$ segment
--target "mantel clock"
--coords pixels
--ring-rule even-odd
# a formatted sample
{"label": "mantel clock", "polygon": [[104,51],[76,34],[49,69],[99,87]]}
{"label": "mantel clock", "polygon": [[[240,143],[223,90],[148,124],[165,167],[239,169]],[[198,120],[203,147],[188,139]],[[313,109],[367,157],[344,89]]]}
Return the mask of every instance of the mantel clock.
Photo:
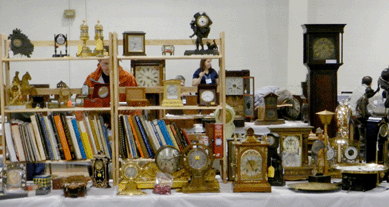
{"label": "mantel clock", "polygon": [[131,160],[127,160],[120,169],[120,178],[118,190],[118,195],[142,195],[147,194],[139,189],[138,189],[136,181],[139,176],[141,173],[141,169],[138,164],[137,162]]}
{"label": "mantel clock", "polygon": [[[302,27],[304,31],[304,54],[303,63],[308,69],[308,92],[309,124],[316,128],[320,127],[321,123],[319,117],[315,115],[315,113],[324,110],[335,111],[337,104],[337,71],[343,63],[343,35],[345,24],[304,24]],[[328,133],[329,137],[336,137],[336,125],[334,121],[328,127]]]}
{"label": "mantel clock", "polygon": [[268,93],[263,97],[264,101],[264,106],[258,108],[258,118],[255,122],[255,125],[259,125],[278,124],[283,124],[286,122],[282,119],[278,119],[278,109],[277,107],[278,97],[279,96],[274,93]]}
{"label": "mantel clock", "polygon": [[144,56],[146,55],[145,50],[145,33],[141,31],[127,31],[123,33],[123,55],[126,56]]}
{"label": "mantel clock", "polygon": [[268,182],[267,173],[267,156],[268,144],[258,141],[254,134],[254,130],[250,127],[247,131],[245,139],[240,142],[235,143],[236,151],[236,173],[234,182],[233,187],[233,192],[271,192],[271,186]]}
{"label": "mantel clock", "polygon": [[181,99],[181,82],[182,81],[173,79],[171,80],[166,80],[163,82],[164,90],[163,97],[162,106],[181,107],[183,106],[183,103]]}
{"label": "mantel clock", "polygon": [[112,187],[109,184],[109,170],[108,166],[109,162],[109,158],[105,155],[100,153],[95,155],[91,161],[92,171],[92,176],[93,186],[97,187],[98,188],[108,188]]}

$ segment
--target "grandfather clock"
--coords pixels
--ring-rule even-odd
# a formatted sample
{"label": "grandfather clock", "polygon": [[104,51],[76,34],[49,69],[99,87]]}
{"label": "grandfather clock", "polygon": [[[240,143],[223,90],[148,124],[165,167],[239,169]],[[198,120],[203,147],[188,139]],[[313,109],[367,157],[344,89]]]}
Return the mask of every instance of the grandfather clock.
{"label": "grandfather clock", "polygon": [[[306,24],[302,25],[304,32],[304,64],[308,69],[308,84],[309,124],[315,128],[319,127],[322,125],[320,120],[316,113],[324,110],[335,111],[337,104],[337,70],[343,63],[343,35],[345,24]],[[328,127],[328,133],[329,137],[334,137],[336,134],[336,126],[334,120]]]}

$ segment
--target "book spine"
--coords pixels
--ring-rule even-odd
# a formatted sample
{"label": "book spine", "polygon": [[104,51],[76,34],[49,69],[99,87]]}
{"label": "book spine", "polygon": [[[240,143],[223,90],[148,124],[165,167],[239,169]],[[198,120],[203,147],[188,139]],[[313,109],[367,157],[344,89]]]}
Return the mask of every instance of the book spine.
{"label": "book spine", "polygon": [[185,129],[181,129],[183,136],[185,139],[187,144],[190,145],[191,143],[191,142],[188,135],[187,134]]}
{"label": "book spine", "polygon": [[159,147],[157,147],[155,142],[150,132],[148,125],[147,125],[145,120],[143,116],[139,116],[140,120],[141,123],[143,127],[147,138],[152,150],[153,150],[154,153],[157,152],[157,151]]}
{"label": "book spine", "polygon": [[93,153],[92,148],[90,144],[89,139],[87,132],[87,130],[83,121],[80,121],[78,122],[80,130],[81,138],[84,148],[86,154],[86,158],[88,159],[92,159],[93,157]]}
{"label": "book spine", "polygon": [[44,134],[41,127],[40,118],[38,114],[35,114],[33,115],[35,118],[37,130],[39,132],[40,136],[43,149],[44,155],[45,153],[46,160],[50,160],[49,154],[45,137],[44,138]]}
{"label": "book spine", "polygon": [[73,160],[77,159],[76,155],[75,148],[72,137],[71,138],[70,128],[67,123],[66,118],[64,114],[61,114],[59,115],[62,123],[65,134],[65,135],[69,148],[72,160]]}
{"label": "book spine", "polygon": [[88,138],[92,151],[92,155],[97,154],[97,150],[94,136],[92,132],[92,130],[89,122],[89,118],[88,116],[84,114],[84,118],[83,120],[86,131]]}
{"label": "book spine", "polygon": [[22,145],[22,148],[24,152],[24,154],[26,161],[34,161],[31,158],[31,156],[27,143],[26,137],[24,131],[24,123],[19,121],[18,125],[18,128],[21,141]]}
{"label": "book spine", "polygon": [[45,117],[47,118],[46,122],[47,121],[46,125],[49,129],[49,134],[53,137],[54,141],[55,144],[56,142],[55,152],[57,153],[57,157],[56,160],[60,160],[60,159],[64,160],[65,158],[62,145],[61,144],[56,126],[54,121],[53,116],[54,115],[50,114],[46,116]]}
{"label": "book spine", "polygon": [[6,122],[4,125],[5,131],[4,129],[5,133],[6,143],[7,149],[10,155],[10,161],[12,162],[16,162],[18,161],[15,148],[14,145],[11,130],[11,126],[9,122]]}
{"label": "book spine", "polygon": [[128,140],[129,148],[132,154],[130,155],[134,158],[136,158],[138,157],[136,148],[135,144],[134,134],[133,134],[129,120],[129,117],[126,115],[124,115],[123,118],[124,129],[126,129],[126,133]]}
{"label": "book spine", "polygon": [[128,156],[127,149],[127,142],[125,136],[128,136],[128,134],[126,134],[124,128],[124,124],[123,115],[120,114],[118,118],[119,118],[118,122],[119,140],[119,153],[121,154],[122,158],[133,158],[130,156]]}
{"label": "book spine", "polygon": [[145,155],[143,149],[145,148],[142,148],[142,144],[139,137],[138,136],[137,132],[136,134],[136,129],[131,116],[128,116],[128,119],[134,136],[135,141],[136,141],[140,156],[143,158],[145,158]]}
{"label": "book spine", "polygon": [[17,155],[19,161],[24,162],[22,161],[26,161],[25,155],[24,153],[23,146],[20,135],[19,128],[18,124],[13,123],[12,125],[11,123],[11,132],[13,139],[15,143],[15,151]]}
{"label": "book spine", "polygon": [[163,146],[163,144],[160,136],[156,128],[156,127],[153,122],[150,121],[149,124],[150,122],[150,126],[151,126],[157,140],[160,146]]}
{"label": "book spine", "polygon": [[61,118],[59,115],[55,115],[54,117],[54,121],[57,129],[60,141],[63,149],[64,155],[64,156],[67,161],[72,160],[72,158],[69,147],[66,136],[64,128],[62,123]]}
{"label": "book spine", "polygon": [[166,143],[167,144],[173,146],[174,146],[174,144],[168,132],[164,121],[162,120],[158,120],[158,124],[165,139]]}
{"label": "book spine", "polygon": [[80,147],[79,147],[75,132],[71,119],[71,118],[66,117],[66,122],[69,129],[70,136],[72,140],[73,145],[75,153],[75,156],[77,160],[81,160],[82,158]]}
{"label": "book spine", "polygon": [[181,143],[183,148],[185,148],[188,144],[186,142],[185,138],[183,136],[182,131],[177,125],[174,121],[172,124],[172,125],[176,132],[179,139]]}
{"label": "book spine", "polygon": [[153,129],[150,121],[145,120],[145,125],[146,123],[148,130],[149,128],[149,133],[153,140],[154,146],[155,144],[156,151],[162,146],[158,140],[155,133]]}
{"label": "book spine", "polygon": [[100,123],[99,122],[96,117],[97,117],[97,115],[93,115],[95,116],[92,116],[92,120],[91,120],[94,126],[96,132],[97,140],[99,144],[100,151],[105,154],[107,154],[107,148],[104,137],[101,127]]}
{"label": "book spine", "polygon": [[178,150],[179,148],[182,153],[184,146],[181,142],[180,137],[179,139],[178,133],[172,123],[171,125],[169,125],[170,128],[174,138],[176,139],[176,142],[178,146]]}
{"label": "book spine", "polygon": [[166,142],[166,141],[163,135],[159,125],[158,122],[159,121],[155,119],[154,121],[153,119],[153,123],[157,131],[157,134],[158,132],[160,139],[161,137],[161,141],[163,145],[163,146],[168,144]]}
{"label": "book spine", "polygon": [[45,148],[44,145],[41,134],[39,131],[38,124],[37,125],[36,115],[31,115],[30,118],[33,131],[35,135],[37,145],[39,149],[40,156],[42,160],[46,160]]}
{"label": "book spine", "polygon": [[142,138],[145,144],[146,148],[147,151],[150,157],[150,158],[154,158],[154,152],[152,150],[146,134],[144,130],[144,127],[143,127],[141,122],[139,116],[136,115],[135,118],[139,130]]}
{"label": "book spine", "polygon": [[93,118],[89,116],[88,118],[90,129],[91,132],[93,136],[91,137],[93,137],[96,148],[96,154],[100,151],[104,151],[101,145],[101,142],[98,136],[97,127],[97,125],[96,127],[93,121]]}
{"label": "book spine", "polygon": [[110,142],[108,136],[108,130],[106,126],[104,125],[104,121],[102,116],[99,116],[100,124],[100,125],[102,129],[103,134],[107,149],[106,154],[109,158],[112,158],[112,152]]}
{"label": "book spine", "polygon": [[170,127],[170,125],[166,125],[168,133],[169,133],[169,135],[171,138],[174,145],[177,149],[180,149],[180,147],[177,142],[177,140],[176,140],[172,131]]}
{"label": "book spine", "polygon": [[37,162],[42,161],[41,156],[40,158],[40,153],[38,148],[36,140],[37,140],[33,131],[32,125],[31,123],[27,123],[26,128],[30,138],[31,138],[31,145]]}
{"label": "book spine", "polygon": [[86,155],[84,147],[82,141],[80,132],[78,126],[77,120],[74,117],[72,120],[71,118],[72,125],[74,129],[74,132],[76,136],[77,142],[79,146],[80,151],[82,159],[86,159]]}
{"label": "book spine", "polygon": [[42,133],[45,139],[45,143],[46,143],[47,150],[50,160],[55,160],[55,158],[51,141],[49,136],[49,132],[48,132],[44,118],[42,115],[39,115],[41,129],[43,133]]}

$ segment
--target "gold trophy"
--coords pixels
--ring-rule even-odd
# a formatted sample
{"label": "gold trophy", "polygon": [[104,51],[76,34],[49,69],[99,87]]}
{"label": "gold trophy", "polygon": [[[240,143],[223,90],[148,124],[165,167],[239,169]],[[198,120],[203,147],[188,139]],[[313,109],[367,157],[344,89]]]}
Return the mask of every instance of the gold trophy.
{"label": "gold trophy", "polygon": [[89,36],[88,32],[89,28],[85,21],[86,20],[83,20],[83,24],[80,27],[80,40],[82,41],[82,45],[78,45],[78,51],[76,55],[78,56],[76,57],[85,57],[92,56],[92,52],[88,46],[87,45],[87,41],[89,40]]}
{"label": "gold trophy", "polygon": [[103,43],[104,38],[103,33],[103,26],[101,25],[99,20],[96,22],[98,22],[95,26],[95,43],[96,47],[94,52],[93,54],[98,57],[103,57],[109,54],[105,51],[103,45],[104,47],[104,41]]}

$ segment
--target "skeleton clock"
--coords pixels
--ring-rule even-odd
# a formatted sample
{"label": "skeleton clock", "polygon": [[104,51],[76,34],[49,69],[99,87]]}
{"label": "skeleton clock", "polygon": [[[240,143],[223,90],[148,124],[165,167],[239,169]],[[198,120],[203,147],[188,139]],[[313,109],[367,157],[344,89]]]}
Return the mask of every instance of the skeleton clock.
{"label": "skeleton clock", "polygon": [[[346,24],[306,24],[302,25],[304,32],[304,56],[303,60],[304,64],[308,69],[308,88],[309,120],[309,124],[316,128],[320,126],[321,124],[319,117],[315,115],[315,113],[324,110],[335,111],[337,104],[337,71],[343,63],[343,32]],[[329,137],[334,137],[336,134],[336,126],[334,121],[328,127],[328,133]]]}

